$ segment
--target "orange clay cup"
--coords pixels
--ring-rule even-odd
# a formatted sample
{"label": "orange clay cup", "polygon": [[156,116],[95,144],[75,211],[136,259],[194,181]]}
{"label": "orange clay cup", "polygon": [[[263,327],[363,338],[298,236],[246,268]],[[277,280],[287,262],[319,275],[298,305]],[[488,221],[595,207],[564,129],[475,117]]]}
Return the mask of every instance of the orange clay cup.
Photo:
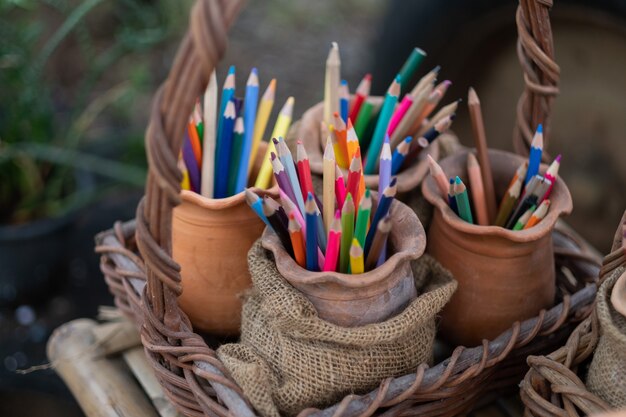
{"label": "orange clay cup", "polygon": [[[322,176],[323,171],[323,154],[327,139],[328,133],[325,129],[323,130],[321,123],[323,119],[323,103],[322,101],[305,112],[297,129],[296,137],[302,141],[308,155],[312,173]],[[403,167],[396,176],[397,180],[398,195],[401,199],[404,194],[416,188],[428,173],[428,163],[426,155],[430,154],[435,160],[439,159],[440,150],[438,144],[434,141],[433,145],[429,146],[420,153],[418,158],[408,167]],[[365,185],[373,190],[378,190],[379,179],[379,175],[364,175]],[[371,97],[367,100],[376,105],[382,104],[382,97]],[[347,179],[347,170],[343,169],[344,174]],[[441,136],[450,134],[444,132]],[[367,150],[361,150],[362,154]]]}
{"label": "orange clay cup", "polygon": [[[172,225],[173,259],[181,265],[181,271],[183,291],[178,300],[180,306],[192,322],[194,329],[222,336],[230,336],[239,334],[241,310],[241,302],[239,295],[251,286],[251,280],[247,267],[247,253],[253,243],[261,235],[265,225],[247,204],[243,192],[223,199],[210,199],[184,189],[181,193],[182,203],[173,210]],[[261,195],[268,194],[274,197],[278,197],[278,189],[275,184],[270,190],[251,189]],[[257,172],[266,151],[262,142],[253,173]]]}
{"label": "orange clay cup", "polygon": [[[467,223],[454,213],[440,194],[433,178],[429,176],[422,185],[423,196],[436,207],[428,233],[428,244],[427,251],[452,273],[458,282],[458,289],[442,312],[441,335],[455,345],[476,346],[484,339],[492,340],[516,322],[536,316],[541,309],[552,307],[555,295],[555,267],[551,232],[560,216],[572,212],[572,200],[565,183],[559,177],[550,195],[551,205],[547,216],[531,229],[514,231],[495,226],[480,226]],[[498,201],[504,194],[518,166],[525,160],[521,157],[504,151],[489,150],[496,194]],[[465,182],[467,178],[467,150],[444,159],[439,163],[448,177],[460,176]],[[545,172],[546,166],[542,165],[541,172]]]}
{"label": "orange clay cup", "polygon": [[389,253],[393,253],[384,264],[373,270],[358,275],[344,274],[336,272],[312,272],[300,267],[286,251],[275,233],[267,228],[262,237],[262,246],[273,253],[279,273],[292,285],[304,294],[317,310],[320,318],[343,327],[354,327],[381,322],[401,312],[417,295],[415,284],[410,262],[418,258],[423,254],[426,244],[426,239],[423,227],[415,213],[407,205],[395,200],[391,207],[392,228],[389,237]]}

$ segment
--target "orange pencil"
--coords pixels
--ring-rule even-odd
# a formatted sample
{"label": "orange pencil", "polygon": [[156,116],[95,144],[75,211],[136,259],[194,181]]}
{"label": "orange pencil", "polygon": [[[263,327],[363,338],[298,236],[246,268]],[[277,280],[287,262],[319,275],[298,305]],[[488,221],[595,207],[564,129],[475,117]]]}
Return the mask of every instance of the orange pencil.
{"label": "orange pencil", "polygon": [[346,124],[340,116],[338,112],[333,113],[334,126],[333,124],[334,129],[334,133],[336,137],[337,141],[343,153],[347,156],[347,160],[349,161],[351,157],[348,147],[347,142],[347,128]]}
{"label": "orange pencil", "polygon": [[546,215],[549,209],[550,204],[550,200],[546,198],[533,213],[528,221],[525,225],[523,229],[525,230],[530,228],[534,226],[542,220]]}
{"label": "orange pencil", "polygon": [[489,220],[488,216],[481,171],[479,164],[474,154],[470,152],[467,159],[467,167],[470,184],[470,189],[474,208],[478,224],[485,226],[489,225]]}
{"label": "orange pencil", "polygon": [[194,155],[200,169],[201,169],[202,159],[202,149],[200,141],[195,123],[192,116],[188,124],[188,132],[190,140]]}
{"label": "orange pencil", "polygon": [[357,136],[351,120],[348,118],[347,129],[347,137],[346,141],[347,145],[347,154],[349,158],[353,157],[357,151],[357,149],[360,149],[359,140]]}
{"label": "orange pencil", "polygon": [[296,261],[301,267],[306,268],[306,257],[304,245],[304,240],[301,227],[299,223],[296,219],[294,214],[290,214],[289,217],[288,229]]}

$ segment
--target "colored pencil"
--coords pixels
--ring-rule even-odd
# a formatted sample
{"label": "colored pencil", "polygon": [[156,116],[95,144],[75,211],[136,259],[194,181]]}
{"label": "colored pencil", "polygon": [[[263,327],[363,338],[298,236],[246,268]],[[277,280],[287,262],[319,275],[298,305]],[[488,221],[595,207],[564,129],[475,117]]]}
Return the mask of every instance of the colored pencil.
{"label": "colored pencil", "polygon": [[334,113],[339,111],[339,100],[338,96],[339,92],[341,63],[340,58],[338,45],[336,42],[332,42],[331,47],[326,62],[325,84],[324,91],[324,120],[329,126],[332,122],[332,117]]}
{"label": "colored pencil", "polygon": [[418,131],[418,135],[422,136],[426,132],[443,119],[456,113],[459,105],[462,100],[459,99],[443,107],[431,118],[427,122],[422,125]]}
{"label": "colored pencil", "polygon": [[291,245],[291,240],[288,229],[288,219],[284,211],[277,202],[268,196],[264,196],[263,212],[271,226],[273,230],[279,238],[285,249],[292,257],[294,255],[292,246]]}
{"label": "colored pencil", "polygon": [[211,74],[209,82],[204,94],[203,135],[202,167],[201,186],[201,195],[208,198],[213,198],[214,192],[214,182],[215,166],[216,146],[217,112],[217,80],[215,70]]}
{"label": "colored pencil", "polygon": [[352,158],[360,148],[358,136],[357,137],[356,132],[350,119],[348,119],[347,130],[347,137],[346,141],[347,147],[347,154],[349,158]]}
{"label": "colored pencil", "polygon": [[375,228],[373,223],[367,236],[369,237],[372,233],[372,242],[369,249],[365,251],[366,255],[365,270],[370,270],[375,268],[381,255],[391,229],[391,220],[389,215],[387,215],[376,224]]}
{"label": "colored pencil", "polygon": [[389,136],[386,136],[380,155],[379,172],[379,181],[378,190],[379,196],[388,186],[391,178],[392,164],[392,158],[390,145],[389,140]]}
{"label": "colored pencil", "polygon": [[547,170],[545,174],[545,178],[551,181],[550,186],[544,195],[540,199],[540,203],[549,197],[553,188],[556,183],[558,176],[558,172],[560,167],[561,155],[559,154],[551,164]]}
{"label": "colored pencil", "polygon": [[288,229],[293,250],[295,259],[298,264],[299,265],[304,268],[306,267],[306,254],[305,250],[304,239],[301,227],[292,214],[289,217]]}
{"label": "colored pencil", "polygon": [[277,140],[273,139],[274,144],[277,152],[278,157],[285,168],[286,174],[293,191],[295,200],[300,211],[304,213],[304,203],[306,194],[303,194],[296,170],[296,165],[293,159],[293,157],[285,141],[281,136]]}
{"label": "colored pencil", "polygon": [[403,138],[408,135],[414,120],[419,117],[424,104],[434,87],[430,83],[423,88],[415,93],[412,93],[413,98],[413,102],[391,136],[391,143],[392,147],[396,147]]}
{"label": "colored pencil", "polygon": [[465,221],[473,224],[473,219],[470,205],[469,201],[469,197],[465,185],[460,178],[456,175],[454,187],[455,199],[457,203],[457,207],[459,212],[459,216]]}
{"label": "colored pencil", "polygon": [[534,212],[526,224],[525,225],[523,230],[528,229],[534,226],[542,220],[546,216],[550,206],[550,199],[545,199]]}
{"label": "colored pencil", "polygon": [[359,84],[355,92],[355,97],[349,115],[349,119],[356,123],[361,107],[364,102],[368,97],[370,93],[371,85],[371,80],[372,76],[368,72],[364,77]]}
{"label": "colored pencil", "polygon": [[337,204],[337,208],[340,210],[343,206],[347,192],[346,185],[342,172],[337,165],[335,167],[335,193]]}
{"label": "colored pencil", "polygon": [[518,231],[524,229],[525,226],[533,214],[536,208],[536,205],[531,205],[517,221],[513,227],[512,230]]}
{"label": "colored pencil", "polygon": [[407,59],[401,68],[399,73],[401,77],[401,86],[404,91],[407,86],[412,80],[416,72],[420,65],[423,61],[426,56],[426,52],[416,46],[411,52]]}
{"label": "colored pencil", "polygon": [[364,101],[361,107],[355,122],[355,132],[362,142],[364,147],[364,139],[366,131],[372,117],[374,110],[374,105],[368,101]]}
{"label": "colored pencil", "polygon": [[415,85],[410,94],[414,97],[417,97],[423,90],[427,89],[428,85],[432,87],[434,83],[435,83],[441,68],[438,64],[436,67],[435,67],[420,79],[416,85]]}
{"label": "colored pencil", "polygon": [[480,101],[474,89],[470,87],[468,94],[468,107],[471,121],[474,140],[477,152],[477,156],[481,169],[482,176],[488,215],[491,223],[496,217],[497,210],[492,169],[490,160],[489,160],[487,140],[485,130]]}
{"label": "colored pencil", "polygon": [[349,252],[350,264],[350,270],[351,274],[360,274],[364,273],[364,253],[362,248],[357,239],[353,238]]}
{"label": "colored pencil", "polygon": [[442,198],[447,199],[448,195],[449,186],[449,182],[443,170],[439,164],[433,159],[431,155],[427,155],[428,160],[430,174],[434,179],[436,183]]}
{"label": "colored pencil", "polygon": [[330,218],[332,219],[328,234],[328,241],[324,264],[322,270],[325,271],[337,271],[337,263],[338,263],[342,232],[341,227],[341,213],[338,209],[335,214]]}
{"label": "colored pencil", "polygon": [[252,153],[254,128],[257,117],[257,110],[259,90],[259,82],[257,69],[253,68],[247,81],[244,101],[243,128],[244,133],[241,156],[237,164],[238,166],[233,194],[240,192],[245,188],[248,180],[248,173],[250,166],[250,157]]}
{"label": "colored pencil", "polygon": [[333,115],[333,120],[334,122],[333,127],[335,136],[343,154],[345,154],[349,161],[350,157],[348,150],[347,141],[347,126],[340,116],[336,111]]}
{"label": "colored pencil", "polygon": [[349,101],[349,91],[348,84],[346,80],[342,80],[340,84],[339,93],[340,107],[339,105],[340,110],[340,114],[343,121],[347,123],[348,119]]}
{"label": "colored pencil", "polygon": [[301,140],[297,140],[297,150],[296,157],[297,171],[300,183],[301,191],[304,198],[309,192],[314,193],[309,159],[306,150],[303,145]]}
{"label": "colored pencil", "polygon": [[358,198],[354,198],[356,196],[358,197],[359,193],[361,174],[362,167],[361,166],[360,159],[355,156],[352,159],[348,172],[348,177],[346,190],[348,194],[353,196],[354,204],[358,204]]}
{"label": "colored pencil", "polygon": [[394,80],[388,90],[378,119],[374,133],[365,158],[364,174],[374,174],[378,164],[378,160],[386,133],[388,125],[398,100],[398,96],[400,91],[400,84],[401,80],[399,74]]}
{"label": "colored pencil", "polygon": [[327,141],[323,157],[323,215],[326,231],[329,233],[335,209],[335,197],[336,189],[335,191],[336,183],[335,185],[336,164],[334,152],[331,141]]}
{"label": "colored pencil", "polygon": [[246,189],[244,195],[245,193],[245,199],[247,203],[264,223],[268,226],[272,227],[271,226],[268,220],[263,211],[263,200],[256,194],[249,189]]}
{"label": "colored pencil", "polygon": [[[241,116],[236,119],[233,131],[232,142],[232,148],[229,166],[229,171],[227,185],[227,192],[229,196],[234,195],[243,190],[246,182],[239,191],[237,182],[240,165],[242,164],[242,160],[244,156],[244,143],[245,139],[244,120]],[[247,160],[246,162],[246,168],[247,166]]]}
{"label": "colored pencil", "polygon": [[360,243],[361,247],[365,247],[367,233],[370,221],[372,206],[371,191],[367,189],[364,195],[359,204],[356,219],[356,224],[355,229],[354,236]]}
{"label": "colored pencil", "polygon": [[401,142],[396,148],[393,154],[392,159],[392,165],[391,174],[396,175],[400,170],[401,166],[402,166],[409,151],[412,139],[412,136],[407,136],[404,141]]}
{"label": "colored pencil", "polygon": [[261,99],[258,107],[256,120],[254,126],[254,130],[252,143],[252,147],[249,160],[248,175],[250,177],[254,163],[255,163],[259,145],[262,140],[265,133],[266,127],[274,105],[276,85],[276,79],[272,79],[264,93]]}
{"label": "colored pencil", "polygon": [[369,255],[374,236],[376,232],[378,224],[388,213],[397,191],[396,179],[395,177],[391,180],[390,184],[379,197],[378,206],[376,210],[366,237],[366,243],[364,248],[367,255]]}
{"label": "colored pencil", "polygon": [[529,162],[525,180],[526,185],[533,177],[539,173],[539,169],[542,158],[543,148],[543,131],[542,126],[543,125],[539,124],[536,131],[534,136],[530,147]]}
{"label": "colored pencil", "polygon": [[[289,97],[280,111],[275,124],[271,137],[274,138],[281,138],[286,136],[292,120],[294,101],[294,97]],[[270,141],[260,170],[254,185],[258,188],[265,189],[270,187],[271,183],[272,167],[269,159],[271,152],[275,152],[274,144]],[[289,167],[285,166],[285,167],[289,174]]]}
{"label": "colored pencil", "polygon": [[453,114],[443,119],[436,124],[415,141],[411,145],[409,152],[405,159],[404,165],[411,165],[420,154],[422,150],[426,148],[443,133],[448,130],[456,116]]}
{"label": "colored pencil", "polygon": [[[365,185],[365,180],[363,171],[361,168],[359,186],[359,190],[355,204],[360,201],[360,200],[364,194],[366,188]],[[355,157],[359,160],[359,164],[362,168],[363,166],[360,148],[357,148],[357,150],[355,154]]]}
{"label": "colored pencil", "polygon": [[347,154],[345,148],[341,146],[337,139],[337,135],[335,134],[335,130],[333,125],[329,125],[329,136],[326,140],[330,139],[332,144],[337,163],[340,167],[345,168],[349,165],[349,161],[347,158]]}
{"label": "colored pencil", "polygon": [[344,273],[349,273],[350,258],[349,254],[350,248],[354,233],[354,229],[355,207],[353,199],[350,193],[347,194],[341,213],[341,230],[342,228],[341,242],[339,266],[339,272]]}
{"label": "colored pencil", "polygon": [[230,100],[226,105],[222,119],[222,134],[218,141],[218,153],[216,155],[216,170],[214,192],[215,198],[223,198],[227,197],[227,186],[229,170],[229,164],[232,147],[233,128],[234,126],[236,114],[234,101]]}
{"label": "colored pencil", "polygon": [[202,160],[202,145],[200,141],[194,120],[191,117],[187,126],[187,131],[190,142],[196,162],[198,168],[201,168]]}
{"label": "colored pencil", "polygon": [[470,152],[467,159],[467,168],[469,179],[470,188],[472,200],[478,224],[484,226],[489,225],[489,221],[485,198],[482,177],[479,164],[474,154]]}
{"label": "colored pencil", "polygon": [[505,227],[506,224],[512,212],[515,208],[517,202],[520,196],[523,183],[523,178],[518,178],[507,190],[500,205],[500,207],[494,224],[498,226]]}
{"label": "colored pencil", "polygon": [[413,98],[410,94],[406,94],[398,107],[395,111],[389,123],[389,126],[387,132],[388,135],[392,135],[402,119],[406,114],[408,110],[413,103]]}
{"label": "colored pencil", "polygon": [[196,101],[192,115],[194,122],[196,130],[198,136],[200,141],[201,147],[203,146],[203,136],[204,128],[202,116],[202,109],[199,96]]}
{"label": "colored pencil", "polygon": [[285,211],[288,216],[293,214],[297,221],[299,222],[302,229],[303,233],[306,233],[306,223],[304,219],[303,215],[299,210],[296,205],[290,197],[281,189],[279,189],[280,200]]}
{"label": "colored pencil", "polygon": [[[228,73],[223,86],[218,116],[217,138],[216,149],[216,158],[222,154],[222,150],[221,139],[223,135],[223,115],[226,109],[227,104],[232,100],[235,90],[235,66],[230,66]],[[215,181],[218,182],[217,176],[219,175],[218,167],[218,163],[216,160],[216,170],[214,174]]]}
{"label": "colored pencil", "polygon": [[450,177],[449,181],[448,198],[448,202],[450,207],[454,213],[458,216],[459,214],[458,206],[457,201],[455,197],[456,196],[455,185],[455,178]]}
{"label": "colored pencil", "polygon": [[445,80],[434,88],[425,101],[421,111],[419,115],[413,122],[410,128],[408,133],[413,135],[417,133],[424,122],[429,116],[432,112],[437,106],[445,94],[448,88],[451,84],[451,81]]}
{"label": "colored pencil", "polygon": [[177,164],[179,170],[180,170],[182,175],[181,184],[181,189],[184,190],[191,190],[191,186],[188,169],[187,168],[184,162],[182,155],[182,149]]}
{"label": "colored pencil", "polygon": [[282,190],[291,201],[296,201],[295,191],[293,189],[291,183],[285,170],[284,166],[276,154],[272,153],[270,158],[272,166],[273,172],[274,177],[278,185],[280,190]]}
{"label": "colored pencil", "polygon": [[507,188],[510,188],[515,182],[518,178],[525,179],[528,166],[528,161],[525,161],[518,167],[516,171]]}
{"label": "colored pencil", "polygon": [[310,271],[319,271],[319,264],[317,258],[318,241],[317,232],[317,208],[312,194],[310,193],[307,197],[305,208],[306,230],[307,228],[306,239],[306,269]]}
{"label": "colored pencil", "polygon": [[189,135],[188,130],[185,133],[183,140],[182,153],[182,157],[185,164],[188,175],[189,181],[189,189],[192,191],[197,193],[199,191],[200,183],[200,169],[197,164],[197,160],[195,156]]}

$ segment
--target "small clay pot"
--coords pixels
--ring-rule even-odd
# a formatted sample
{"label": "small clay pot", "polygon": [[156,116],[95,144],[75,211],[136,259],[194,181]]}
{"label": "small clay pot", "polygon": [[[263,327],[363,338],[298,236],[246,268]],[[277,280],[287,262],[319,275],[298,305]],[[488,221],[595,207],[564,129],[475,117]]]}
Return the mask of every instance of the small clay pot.
{"label": "small clay pot", "polygon": [[[322,131],[323,109],[323,101],[308,110],[304,113],[298,128],[296,135],[297,139],[301,139],[309,157],[309,161],[312,173],[322,176],[323,170],[323,154],[327,138],[327,133]],[[439,159],[440,152],[437,140],[421,152],[411,166],[402,168],[400,172],[396,175],[397,181],[398,196],[401,200],[403,195],[416,188],[428,173],[428,164],[426,156],[430,154],[435,160]],[[378,190],[379,179],[379,175],[365,175],[364,178],[366,186],[374,190]],[[371,97],[367,99],[379,107],[382,103],[382,97]],[[345,176],[347,171],[343,170]],[[450,133],[445,133],[442,135],[447,135]]]}
{"label": "small clay pot", "polygon": [[[422,185],[423,196],[436,207],[428,233],[428,244],[427,251],[452,273],[459,283],[457,291],[442,312],[441,335],[455,345],[476,346],[484,339],[492,340],[516,322],[533,317],[542,309],[553,306],[555,293],[555,266],[551,232],[560,216],[572,212],[572,199],[565,184],[559,177],[550,195],[551,205],[547,216],[535,226],[527,230],[513,231],[497,226],[480,226],[467,223],[458,217],[441,196],[433,178],[429,176]],[[517,155],[503,151],[489,150],[489,156],[491,163],[497,200],[503,196],[514,173],[524,159]],[[444,159],[439,163],[448,177],[458,176],[467,181],[467,150]],[[548,167],[542,164],[542,173]]]}
{"label": "small clay pot", "polygon": [[[417,295],[415,284],[410,262],[418,258],[423,254],[426,244],[426,239],[423,227],[416,215],[409,207],[398,201],[393,201],[391,208],[392,227],[388,242],[391,255],[383,265],[365,273],[356,275],[344,274],[336,272],[312,272],[300,267],[286,251],[275,233],[268,228],[262,235],[262,246],[273,253],[279,273],[291,284],[308,298],[316,309],[320,318],[343,327],[352,327],[381,322],[401,312]],[[377,194],[372,191],[372,198]]]}
{"label": "small clay pot", "polygon": [[[178,300],[181,308],[189,317],[195,329],[218,335],[229,336],[238,335],[241,319],[241,301],[239,295],[251,286],[251,280],[247,267],[247,252],[262,233],[265,225],[247,204],[243,192],[233,196],[221,199],[210,199],[184,189],[181,193],[182,203],[173,210],[172,223],[173,259],[181,265],[181,271],[183,291]],[[274,197],[278,197],[278,189],[275,184],[270,190],[251,189],[262,196],[268,194]],[[265,152],[265,143],[262,142],[253,172],[257,172]]]}

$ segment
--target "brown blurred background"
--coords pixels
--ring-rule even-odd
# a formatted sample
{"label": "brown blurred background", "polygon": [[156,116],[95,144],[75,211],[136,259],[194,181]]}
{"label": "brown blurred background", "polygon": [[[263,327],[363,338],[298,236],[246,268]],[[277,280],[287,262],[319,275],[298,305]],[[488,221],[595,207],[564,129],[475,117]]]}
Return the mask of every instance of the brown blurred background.
{"label": "brown blurred background", "polygon": [[[13,0],[0,2],[0,272],[0,402],[0,416],[83,415],[51,369],[22,375],[15,371],[45,362],[44,343],[53,328],[75,317],[95,316],[98,304],[112,304],[102,280],[92,242],[94,233],[110,227],[116,219],[130,220],[141,195],[146,166],[142,140],[152,95],[160,82],[165,78],[186,23],[191,0]],[[417,1],[331,0],[306,1],[270,0],[249,2],[230,32],[229,48],[217,73],[221,83],[229,64],[237,65],[238,84],[241,88],[252,66],[258,67],[263,88],[272,77],[278,78],[277,104],[290,95],[296,96],[296,119],[310,106],[322,99],[324,64],[331,40],[340,43],[343,76],[353,90],[365,72],[373,72],[375,94],[382,94],[412,48],[417,45],[429,53],[420,72],[441,64],[440,78],[454,81],[443,103],[466,97],[468,86],[474,86],[481,98],[490,146],[510,150],[516,103],[523,85],[515,50],[515,2],[476,0]],[[626,202],[625,136],[626,132],[626,2],[618,0],[588,1],[556,1],[552,15],[556,58],[561,67],[561,95],[556,99],[549,152],[564,154],[561,173],[573,195],[575,210],[567,221],[600,250],[606,253]],[[463,144],[472,145],[466,107],[462,104],[453,127]],[[28,265],[44,251],[54,256],[49,269],[17,269],[15,260]],[[22,227],[56,228],[53,238],[16,239],[26,235]],[[58,195],[51,192],[50,178],[61,178]]]}

